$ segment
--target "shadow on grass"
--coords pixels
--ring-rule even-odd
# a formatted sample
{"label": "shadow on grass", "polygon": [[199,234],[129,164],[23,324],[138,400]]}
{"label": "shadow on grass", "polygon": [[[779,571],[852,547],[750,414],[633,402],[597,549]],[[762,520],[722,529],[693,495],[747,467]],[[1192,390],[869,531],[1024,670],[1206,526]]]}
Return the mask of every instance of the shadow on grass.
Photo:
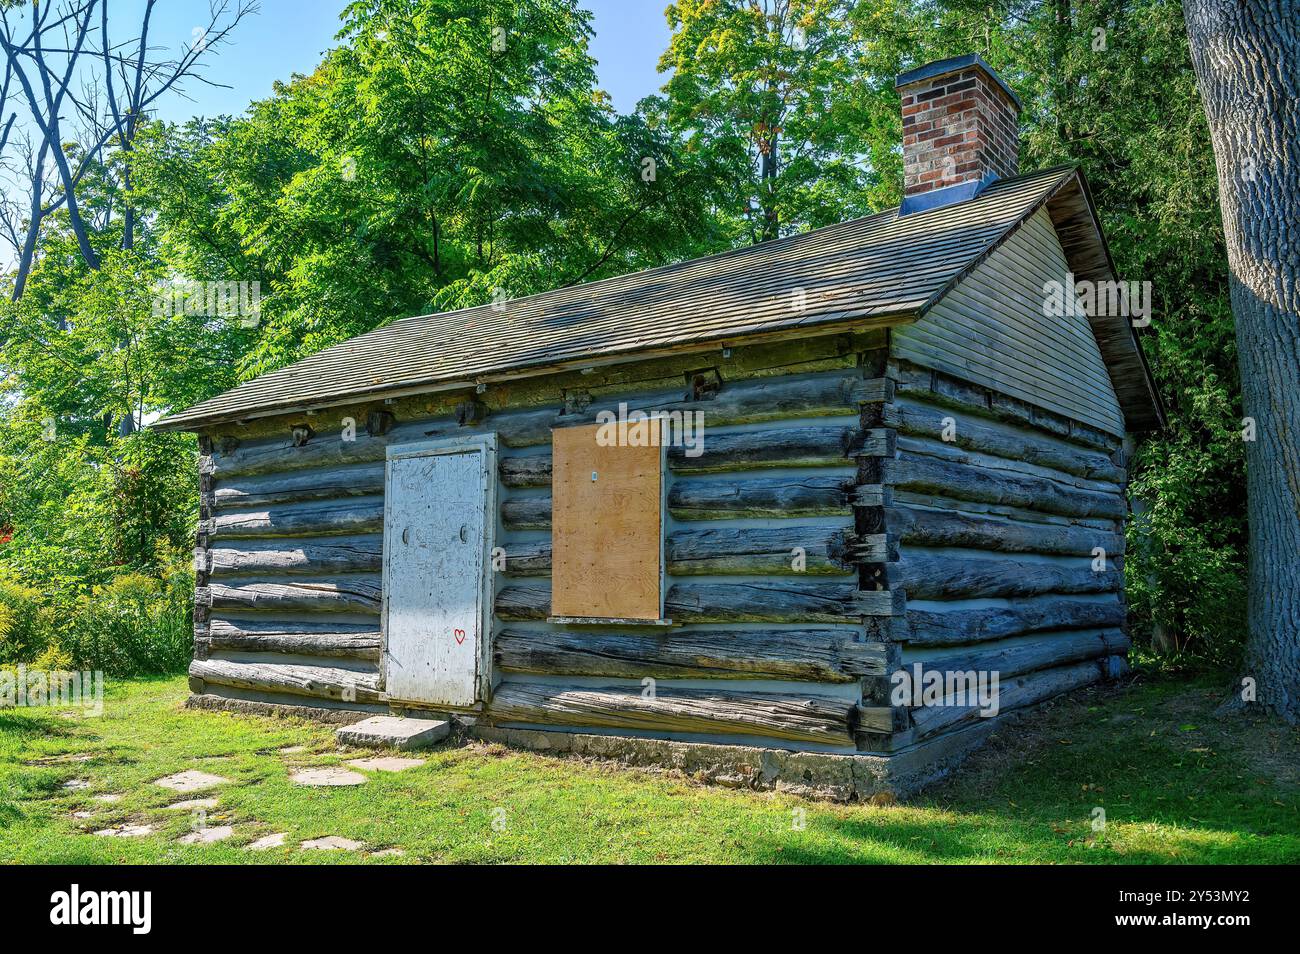
{"label": "shadow on grass", "polygon": [[68,721],[57,716],[52,710],[48,712],[42,711],[38,713],[30,709],[21,710],[0,710],[0,732],[23,741],[33,738],[46,737],[69,737],[75,734]]}

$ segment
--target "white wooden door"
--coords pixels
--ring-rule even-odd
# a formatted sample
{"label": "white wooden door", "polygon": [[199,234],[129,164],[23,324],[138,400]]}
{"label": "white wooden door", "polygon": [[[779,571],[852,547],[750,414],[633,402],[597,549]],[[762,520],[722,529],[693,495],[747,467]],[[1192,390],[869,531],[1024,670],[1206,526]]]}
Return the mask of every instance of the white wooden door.
{"label": "white wooden door", "polygon": [[491,498],[490,446],[459,444],[420,450],[390,449],[387,465],[384,578],[385,689],[390,700],[468,708],[478,701],[484,642],[489,526],[488,509]]}

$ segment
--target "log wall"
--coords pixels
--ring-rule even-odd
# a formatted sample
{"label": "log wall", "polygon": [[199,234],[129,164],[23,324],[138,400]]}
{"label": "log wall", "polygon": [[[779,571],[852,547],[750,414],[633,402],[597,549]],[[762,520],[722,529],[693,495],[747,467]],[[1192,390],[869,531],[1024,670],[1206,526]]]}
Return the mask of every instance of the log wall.
{"label": "log wall", "polygon": [[[207,509],[199,531],[196,654],[190,676],[195,692],[296,704],[382,704],[380,681],[384,455],[391,445],[493,430],[498,435],[500,483],[497,543],[505,552],[505,570],[497,574],[493,634],[494,694],[481,718],[504,725],[642,733],[854,752],[862,736],[889,734],[896,718],[872,693],[886,674],[892,648],[869,636],[865,619],[898,614],[902,603],[883,586],[860,587],[860,564],[892,558],[884,535],[858,534],[854,523],[861,462],[893,452],[893,430],[885,426],[884,333],[761,346],[534,379],[445,399],[419,398],[271,418],[204,434]],[[631,410],[704,413],[702,448],[669,447],[665,478],[665,613],[673,627],[573,626],[550,622],[551,428],[588,422],[625,402]],[[292,428],[310,428],[310,439],[295,447]]]}
{"label": "log wall", "polygon": [[[203,512],[196,553],[196,650],[190,678],[195,692],[297,705],[381,708],[387,703],[380,680],[384,459],[387,446],[488,431],[499,435],[498,539],[506,567],[496,575],[491,639],[494,692],[479,718],[500,725],[750,743],[826,751],[894,751],[960,728],[981,714],[970,705],[918,706],[893,698],[897,672],[998,672],[1003,713],[1117,673],[1127,649],[1122,582],[1125,465],[1118,437],[1092,424],[901,357],[881,332],[750,347],[530,379],[475,392],[374,403],[217,428],[203,435]],[[704,413],[703,447],[668,448],[664,499],[665,615],[673,626],[577,626],[550,622],[551,428],[586,423],[622,403],[632,410]]]}
{"label": "log wall", "polygon": [[[1120,673],[1128,646],[1123,586],[1125,460],[1119,439],[1094,428],[938,370],[893,358],[889,372],[896,395],[889,414],[896,425],[896,454],[883,464],[881,526],[897,543],[899,559],[887,569],[890,587],[905,594],[905,613],[888,624],[904,671],[914,675],[967,673],[997,674],[1001,713]],[[942,706],[908,704],[907,728],[888,742],[894,746],[926,739],[980,717],[976,707],[954,705],[948,696]]]}

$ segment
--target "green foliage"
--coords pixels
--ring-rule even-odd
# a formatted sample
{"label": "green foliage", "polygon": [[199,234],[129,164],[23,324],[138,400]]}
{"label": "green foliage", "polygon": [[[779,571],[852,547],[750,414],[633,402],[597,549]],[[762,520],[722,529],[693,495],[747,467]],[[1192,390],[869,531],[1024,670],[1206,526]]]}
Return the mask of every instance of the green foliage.
{"label": "green foliage", "polygon": [[193,649],[193,630],[190,611],[193,598],[194,574],[181,568],[172,568],[161,580],[138,573],[126,573],[82,596],[70,607],[71,617],[60,644],[76,665],[82,668],[99,669],[116,676],[184,671]]}
{"label": "green foliage", "polygon": [[668,123],[684,135],[689,149],[705,156],[717,171],[715,197],[722,216],[740,234],[755,242],[872,212],[873,187],[898,164],[880,160],[898,144],[864,134],[873,124],[873,105],[880,102],[879,85],[864,75],[868,53],[853,20],[853,0],[677,0],[665,12],[674,34],[658,68],[667,74],[665,112]]}

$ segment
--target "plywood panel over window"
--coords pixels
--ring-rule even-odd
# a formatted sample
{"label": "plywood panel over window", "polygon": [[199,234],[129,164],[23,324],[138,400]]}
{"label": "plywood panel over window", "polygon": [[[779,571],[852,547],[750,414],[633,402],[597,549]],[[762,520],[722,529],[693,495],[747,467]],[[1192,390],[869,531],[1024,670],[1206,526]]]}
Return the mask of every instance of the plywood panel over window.
{"label": "plywood panel over window", "polygon": [[616,428],[596,424],[553,430],[552,609],[553,616],[611,619],[658,620],[661,613],[662,456],[657,419],[627,426],[614,440],[605,440]]}

